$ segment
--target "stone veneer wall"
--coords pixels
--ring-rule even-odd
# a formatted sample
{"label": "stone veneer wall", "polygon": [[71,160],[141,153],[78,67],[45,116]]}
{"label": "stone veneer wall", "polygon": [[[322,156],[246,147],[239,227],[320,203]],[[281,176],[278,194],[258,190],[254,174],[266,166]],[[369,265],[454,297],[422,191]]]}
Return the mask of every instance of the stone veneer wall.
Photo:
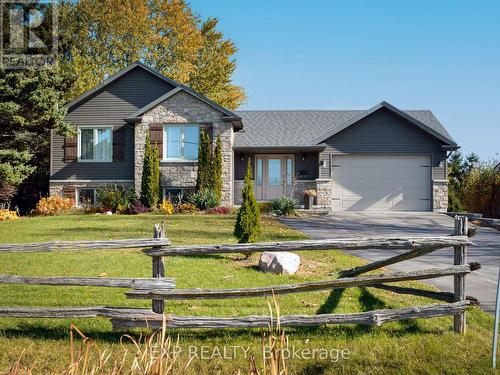
{"label": "stone veneer wall", "polygon": [[128,182],[118,181],[90,181],[86,182],[74,181],[69,180],[63,183],[57,182],[50,182],[49,193],[50,196],[63,195],[63,188],[66,186],[70,186],[76,189],[83,188],[100,188],[105,187],[111,185],[116,185],[124,187],[126,189],[133,187],[134,185],[133,181]]}
{"label": "stone veneer wall", "polygon": [[317,201],[317,205],[329,208],[331,208],[332,202],[332,179],[317,179],[316,181]]}
{"label": "stone veneer wall", "polygon": [[[234,138],[232,124],[223,121],[223,114],[202,101],[183,91],[180,91],[144,114],[141,122],[135,125],[135,184],[136,192],[140,192],[144,152],[145,137],[150,125],[159,123],[170,124],[192,124],[211,123],[213,127],[213,140],[214,144],[218,133],[221,137],[223,164],[222,177],[223,181],[221,205],[233,205],[233,191],[232,187],[233,175],[233,142]],[[162,187],[194,187],[196,182],[197,166],[195,162],[160,162]]]}
{"label": "stone veneer wall", "polygon": [[431,209],[435,212],[446,212],[448,208],[448,180],[433,180],[432,202],[433,204]]}

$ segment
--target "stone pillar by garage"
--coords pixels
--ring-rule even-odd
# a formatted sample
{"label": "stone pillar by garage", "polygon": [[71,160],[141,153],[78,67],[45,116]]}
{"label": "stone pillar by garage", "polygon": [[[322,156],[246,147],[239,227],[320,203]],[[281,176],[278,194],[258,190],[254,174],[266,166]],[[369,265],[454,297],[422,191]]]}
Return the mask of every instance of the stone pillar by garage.
{"label": "stone pillar by garage", "polygon": [[331,209],[332,195],[332,183],[331,179],[316,179],[317,202],[317,205],[323,207]]}
{"label": "stone pillar by garage", "polygon": [[[222,177],[223,181],[222,196],[222,205],[230,206],[233,202],[232,182],[233,176],[233,125],[223,120],[224,114],[199,99],[183,91],[180,91],[146,112],[142,117],[141,122],[135,124],[135,150],[134,173],[136,193],[140,194],[144,153],[146,135],[151,124],[199,124],[205,125],[210,124],[213,132],[213,147],[218,133],[221,136],[223,161]],[[162,187],[193,188],[196,182],[197,168],[196,162],[160,162]]]}
{"label": "stone pillar by garage", "polygon": [[435,212],[447,212],[448,206],[448,180],[433,180],[432,185],[433,183],[432,196],[432,210]]}

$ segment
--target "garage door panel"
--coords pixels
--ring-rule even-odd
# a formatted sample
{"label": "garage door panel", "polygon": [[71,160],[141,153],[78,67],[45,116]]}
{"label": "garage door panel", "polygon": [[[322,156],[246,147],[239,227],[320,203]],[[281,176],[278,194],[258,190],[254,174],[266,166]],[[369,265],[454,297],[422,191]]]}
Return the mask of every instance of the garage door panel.
{"label": "garage door panel", "polygon": [[413,211],[428,211],[430,206],[430,160],[428,156],[383,156],[361,155],[347,155],[345,156],[335,156],[333,164],[336,166],[333,171],[332,198],[333,196],[332,206],[333,210],[390,210]]}

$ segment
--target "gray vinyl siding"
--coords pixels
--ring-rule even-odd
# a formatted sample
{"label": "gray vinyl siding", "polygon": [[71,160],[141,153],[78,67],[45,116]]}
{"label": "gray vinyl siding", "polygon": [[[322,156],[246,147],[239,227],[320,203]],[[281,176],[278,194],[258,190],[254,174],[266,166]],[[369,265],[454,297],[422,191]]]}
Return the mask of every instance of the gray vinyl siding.
{"label": "gray vinyl siding", "polygon": [[327,146],[320,156],[320,160],[326,160],[325,166],[320,167],[320,178],[329,178],[330,174],[329,158],[331,154],[387,154],[430,155],[432,165],[432,178],[436,180],[446,179],[446,170],[445,165],[446,153],[442,148],[442,143],[432,136],[407,121],[384,109],[380,109],[369,116],[336,134],[325,141]]}
{"label": "gray vinyl siding", "polygon": [[74,162],[64,163],[64,138],[56,134],[52,135],[52,147],[51,180],[121,180],[134,179],[134,131],[133,126],[125,123],[124,119],[136,111],[167,92],[173,89],[173,86],[138,66],[126,74],[83,101],[70,108],[66,120],[77,126],[82,125],[103,125],[126,126],[125,139],[125,161],[118,163],[113,162],[107,163],[82,163]]}
{"label": "gray vinyl siding", "polygon": [[[306,173],[307,178],[303,178],[309,180],[314,180],[318,178],[318,153],[294,153],[283,151],[278,154],[294,154],[295,176],[300,173]],[[234,172],[234,180],[244,180],[245,177],[248,160],[250,157],[252,168],[255,169],[255,153],[244,153],[244,161],[241,160],[241,153],[235,151]],[[258,153],[267,155],[271,153]],[[304,161],[302,161],[302,156],[304,156]]]}

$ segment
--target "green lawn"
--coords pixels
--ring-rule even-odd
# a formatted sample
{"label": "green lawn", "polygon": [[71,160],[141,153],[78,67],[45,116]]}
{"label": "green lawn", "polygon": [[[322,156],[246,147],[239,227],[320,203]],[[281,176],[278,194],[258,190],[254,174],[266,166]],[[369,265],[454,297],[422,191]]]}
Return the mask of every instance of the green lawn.
{"label": "green lawn", "polygon": [[[463,336],[452,333],[452,317],[393,323],[378,327],[354,326],[287,329],[290,344],[298,348],[349,349],[350,359],[335,362],[328,360],[292,360],[290,372],[299,374],[356,373],[384,374],[391,373],[488,373],[493,318],[476,308],[469,308],[467,334]],[[18,221],[0,223],[0,242],[29,242],[51,240],[146,238],[152,236],[153,223],[165,219],[168,236],[174,245],[185,244],[235,242],[231,234],[235,216],[179,215],[164,217],[158,215],[122,216],[80,216],[22,218]],[[257,253],[248,261],[237,255],[225,256],[165,258],[166,275],[175,278],[179,288],[198,287],[219,288],[259,286],[322,279],[337,275],[340,270],[364,263],[361,259],[337,251],[301,252],[302,264],[297,275],[283,276],[264,274],[256,270]],[[52,320],[48,319],[0,319],[0,373],[7,369],[24,351],[23,362],[27,364],[36,362],[36,373],[46,373],[52,370],[62,370],[69,360],[69,323],[74,322],[85,334],[118,352],[120,334],[111,332],[111,324],[105,319]],[[22,254],[1,254],[0,261],[0,274],[147,277],[151,274],[151,259],[137,250],[118,250]],[[366,311],[376,309],[435,303],[425,298],[404,296],[371,288],[352,288],[342,292],[319,292],[281,296],[278,300],[282,314],[305,314]],[[123,289],[6,285],[0,285],[0,304],[7,306],[23,305],[36,306],[69,306],[102,305],[149,307],[148,301],[126,300]],[[195,301],[167,301],[166,311],[177,314],[200,315],[235,315],[268,314],[268,307],[265,298]],[[180,336],[181,345],[229,345],[251,346],[251,352],[259,356],[260,334],[258,330],[179,330],[170,332]],[[193,374],[228,373],[247,368],[247,361],[240,355],[234,360],[195,360],[190,367]],[[289,240],[305,238],[300,234],[270,219],[264,219],[262,240]],[[399,283],[405,286],[423,285],[415,283]]]}

